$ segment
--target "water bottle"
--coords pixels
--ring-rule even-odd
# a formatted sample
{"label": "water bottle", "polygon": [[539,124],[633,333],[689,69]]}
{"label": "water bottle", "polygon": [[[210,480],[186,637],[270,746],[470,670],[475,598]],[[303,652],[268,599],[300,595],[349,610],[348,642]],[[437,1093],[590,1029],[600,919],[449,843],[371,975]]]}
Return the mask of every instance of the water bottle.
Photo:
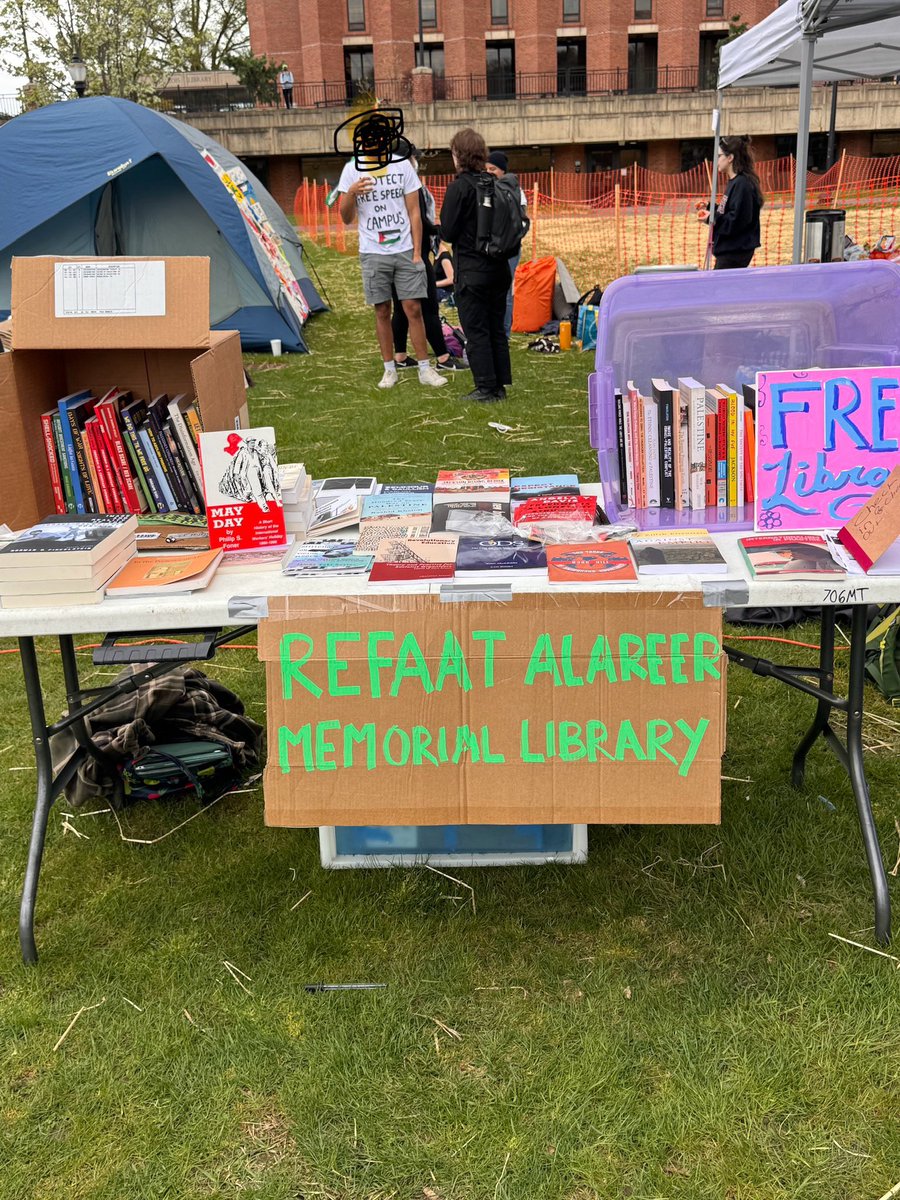
{"label": "water bottle", "polygon": [[566,351],[571,348],[572,340],[572,335],[571,322],[568,320],[562,320],[559,324],[559,342],[561,351]]}

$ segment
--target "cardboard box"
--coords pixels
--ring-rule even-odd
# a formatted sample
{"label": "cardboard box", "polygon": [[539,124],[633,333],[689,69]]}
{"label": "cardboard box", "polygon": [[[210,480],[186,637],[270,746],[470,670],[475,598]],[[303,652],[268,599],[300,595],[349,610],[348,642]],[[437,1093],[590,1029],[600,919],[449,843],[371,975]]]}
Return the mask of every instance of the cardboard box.
{"label": "cardboard box", "polygon": [[266,662],[269,759],[264,778],[266,823],[280,826],[589,823],[717,823],[720,815],[720,775],[725,723],[725,658],[721,646],[721,611],[703,607],[701,597],[660,593],[556,593],[516,594],[506,604],[442,603],[439,596],[368,595],[351,598],[274,597],[259,630],[259,657]]}
{"label": "cardboard box", "polygon": [[[113,258],[45,256],[12,259],[11,301],[13,350],[40,349],[83,349],[206,348],[209,344],[210,259],[198,257],[153,257]],[[117,298],[125,302],[121,307],[131,309],[135,315],[109,315],[103,312]],[[60,316],[60,310],[79,311],[94,308],[98,316]],[[69,275],[86,274],[87,279],[71,278],[67,283],[59,276],[68,271]],[[162,307],[160,315],[139,315],[149,308],[158,313]]]}
{"label": "cardboard box", "polygon": [[[44,450],[40,414],[53,409],[60,398],[80,388],[90,388],[98,397],[114,386],[133,391],[136,398],[151,399],[162,392],[194,394],[206,428],[211,430],[249,426],[239,333],[231,331],[217,332],[208,329],[208,259],[165,259],[168,285],[177,278],[180,289],[190,292],[193,317],[182,314],[181,300],[164,319],[163,332],[155,318],[137,345],[120,345],[126,335],[119,333],[119,318],[102,320],[76,345],[59,346],[71,334],[60,334],[58,326],[85,328],[85,318],[57,319],[52,314],[52,276],[47,269],[62,259],[14,259],[13,264],[13,352],[0,355],[0,419],[5,469],[0,475],[0,520],[14,529],[24,528],[55,510]],[[50,289],[50,316],[43,310],[44,343],[36,345],[38,292],[29,289],[39,275]],[[205,326],[202,340],[197,339],[198,313]],[[132,331],[142,328],[143,318],[133,318]],[[25,316],[15,305],[25,295]],[[178,325],[184,316],[184,336]],[[40,264],[36,275],[32,263]]]}

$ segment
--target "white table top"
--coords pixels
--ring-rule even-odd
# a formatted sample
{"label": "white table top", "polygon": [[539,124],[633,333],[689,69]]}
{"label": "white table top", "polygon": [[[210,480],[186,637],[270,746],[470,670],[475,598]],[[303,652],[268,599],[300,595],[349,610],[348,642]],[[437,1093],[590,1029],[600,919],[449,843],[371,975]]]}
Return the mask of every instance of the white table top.
{"label": "white table top", "polygon": [[[343,576],[335,578],[288,578],[277,565],[258,571],[220,569],[207,589],[201,592],[150,599],[105,598],[100,604],[58,608],[0,609],[0,637],[123,632],[134,630],[172,630],[253,624],[266,615],[266,601],[273,596],[343,596],[374,600],[388,589],[371,587],[365,576]],[[470,591],[477,586],[488,601],[501,598],[506,593],[576,591],[702,594],[706,605],[724,607],[755,606],[761,607],[842,605],[866,603],[900,603],[900,577],[849,575],[839,582],[749,581],[738,544],[739,533],[712,534],[728,565],[727,574],[702,577],[687,575],[642,575],[636,583],[599,585],[594,589],[581,585],[550,585],[546,578],[517,580],[501,585],[457,581],[453,584],[406,585],[395,590],[404,594],[440,594],[443,588]]]}

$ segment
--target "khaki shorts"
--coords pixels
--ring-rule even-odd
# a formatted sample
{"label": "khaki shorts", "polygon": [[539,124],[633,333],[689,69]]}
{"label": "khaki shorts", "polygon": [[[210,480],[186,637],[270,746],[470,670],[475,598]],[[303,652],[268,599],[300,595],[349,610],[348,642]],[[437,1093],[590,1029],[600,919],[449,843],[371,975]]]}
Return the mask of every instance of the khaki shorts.
{"label": "khaki shorts", "polygon": [[364,294],[367,305],[389,302],[392,298],[392,284],[396,289],[397,297],[401,300],[424,299],[427,295],[427,278],[424,262],[412,263],[412,251],[387,254],[360,254],[360,261]]}

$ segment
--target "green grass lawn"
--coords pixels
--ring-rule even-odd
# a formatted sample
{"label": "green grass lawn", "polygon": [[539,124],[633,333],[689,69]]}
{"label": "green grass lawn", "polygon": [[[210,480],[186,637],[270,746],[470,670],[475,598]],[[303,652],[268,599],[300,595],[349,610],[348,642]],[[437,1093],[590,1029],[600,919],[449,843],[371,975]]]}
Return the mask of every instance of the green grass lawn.
{"label": "green grass lawn", "polygon": [[[829,931],[872,945],[869,886],[849,785],[824,748],[814,751],[802,794],[787,784],[792,745],[812,715],[812,702],[769,682],[731,671],[721,827],[594,827],[586,866],[460,872],[475,893],[474,912],[465,889],[428,870],[326,873],[319,868],[316,831],[264,829],[261,791],[227,797],[161,843],[127,843],[109,814],[52,815],[38,905],[39,967],[25,970],[18,957],[16,922],[34,779],[18,659],[8,647],[0,659],[0,883],[4,934],[0,946],[0,1199],[147,1200],[231,1197],[266,1200],[877,1200],[900,1179],[900,981],[894,962],[835,942]],[[589,355],[535,356],[515,338],[513,399],[487,409],[459,405],[464,379],[434,393],[410,379],[390,393],[376,390],[381,367],[354,262],[314,249],[314,261],[336,312],[311,322],[311,357],[251,358],[253,420],[275,425],[282,457],[303,459],[314,474],[375,472],[382,480],[431,479],[440,467],[507,465],[519,472],[577,470],[586,481],[597,476],[585,422]],[[868,726],[870,782],[889,867],[897,845],[897,728],[874,720]],[[234,649],[210,666],[264,720],[263,674],[252,649]],[[125,837],[155,839],[195,811],[188,804],[146,805],[121,817]],[[385,982],[382,992],[307,995],[302,984],[320,980]],[[787,636],[814,642],[817,630],[807,625]],[[43,661],[56,682],[59,671],[46,642]],[[804,651],[784,645],[779,656],[801,662]],[[872,697],[872,712],[889,722],[891,712]],[[514,427],[506,436],[488,427],[493,419]],[[83,654],[85,681],[101,678]],[[48,710],[64,706],[56,686]]]}

